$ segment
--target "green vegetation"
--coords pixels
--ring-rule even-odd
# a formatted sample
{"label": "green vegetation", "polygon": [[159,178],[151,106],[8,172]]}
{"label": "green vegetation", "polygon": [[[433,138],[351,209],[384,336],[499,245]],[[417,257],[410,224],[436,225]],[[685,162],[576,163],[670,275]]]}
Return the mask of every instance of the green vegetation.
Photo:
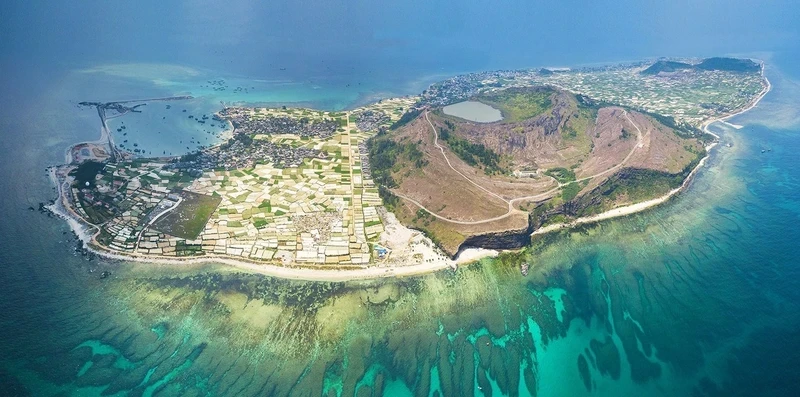
{"label": "green vegetation", "polygon": [[637,111],[651,117],[652,118],[659,123],[671,129],[680,137],[685,139],[696,138],[702,142],[707,143],[713,140],[715,138],[709,134],[708,134],[686,122],[677,122],[673,116],[666,116],[638,109]]}
{"label": "green vegetation", "polygon": [[[95,224],[100,224],[114,217],[114,213],[112,211],[106,208],[102,205],[93,205],[90,201],[85,198],[83,193],[79,193],[78,195],[81,208],[83,209],[87,216],[89,221]],[[109,207],[114,208],[110,206],[110,204]]]}
{"label": "green vegetation", "polygon": [[70,172],[69,175],[75,177],[75,185],[81,187],[87,187],[94,188],[95,184],[95,179],[98,174],[101,173],[106,164],[90,160],[82,163],[75,169]]}
{"label": "green vegetation", "polygon": [[176,256],[184,256],[203,255],[202,246],[198,245],[188,244],[184,241],[178,241],[176,244]]}
{"label": "green vegetation", "polygon": [[113,240],[114,235],[108,232],[105,228],[101,228],[96,238],[97,241],[104,245],[108,246]]}
{"label": "green vegetation", "polygon": [[415,214],[415,216],[412,220],[412,222],[418,223],[417,222],[421,223],[425,226],[429,226],[431,221],[435,218],[431,215],[427,210],[419,208]]}
{"label": "green vegetation", "polygon": [[259,218],[253,218],[253,224],[256,228],[260,229],[267,225],[268,223],[268,221],[264,218]]}
{"label": "green vegetation", "polygon": [[381,130],[377,135],[367,141],[367,146],[369,153],[370,167],[373,180],[378,186],[378,193],[387,209],[393,212],[399,203],[399,198],[392,193],[390,189],[398,186],[392,174],[394,172],[400,171],[400,166],[399,162],[406,160],[412,163],[417,168],[421,168],[428,164],[418,147],[418,143],[398,143],[387,136],[386,130]]}
{"label": "green vegetation", "polygon": [[540,220],[545,216],[545,214],[552,210],[554,207],[552,200],[548,200],[536,206],[530,213],[530,219],[535,221]]}
{"label": "green vegetation", "polygon": [[571,182],[576,180],[576,176],[574,171],[561,167],[551,168],[544,172],[545,175],[555,178],[559,183],[564,183]]}
{"label": "green vegetation", "polygon": [[394,122],[390,127],[390,129],[395,129],[405,125],[411,121],[417,118],[422,111],[421,109],[411,109],[403,114],[400,119]]}
{"label": "green vegetation", "polygon": [[566,223],[569,219],[566,215],[559,213],[551,216],[546,219],[541,225],[541,227],[557,224],[564,223]]}
{"label": "green vegetation", "polygon": [[487,175],[501,174],[506,172],[500,165],[501,159],[500,155],[478,143],[472,143],[462,138],[460,138],[450,133],[450,129],[454,129],[455,126],[450,122],[446,120],[447,128],[440,128],[439,138],[447,143],[451,150],[462,160],[469,165],[474,167],[481,166]]}
{"label": "green vegetation", "polygon": [[179,206],[158,220],[153,226],[157,230],[170,235],[191,240],[196,239],[203,230],[210,217],[221,201],[221,198],[217,196],[211,196],[184,191],[181,193],[183,200]]}
{"label": "green vegetation", "polygon": [[433,244],[443,249],[447,252],[456,253],[459,246],[465,240],[465,236],[445,223],[437,219],[427,212],[421,212],[416,210],[412,210],[409,206],[404,204],[402,209],[398,214],[398,218],[405,224],[410,223],[410,227],[418,230],[424,233],[426,237],[430,238]]}
{"label": "green vegetation", "polygon": [[577,154],[568,160],[573,161],[581,162],[587,158],[593,149],[592,145],[593,143],[591,138],[587,132],[593,128],[597,115],[597,109],[585,106],[578,102],[576,111],[567,119],[561,132],[562,142],[562,148],[573,147]]}
{"label": "green vegetation", "polygon": [[231,202],[234,204],[238,204],[244,202],[251,192],[247,191],[238,196],[232,197],[230,197]]}
{"label": "green vegetation", "polygon": [[674,72],[680,70],[692,69],[693,65],[686,63],[674,61],[661,60],[656,62],[646,69],[640,72],[640,74],[645,75],[656,75],[661,72]]}
{"label": "green vegetation", "polygon": [[759,72],[761,68],[759,64],[749,59],[743,59],[719,57],[706,58],[699,64],[694,67],[704,70],[714,70],[738,72]]}
{"label": "green vegetation", "polygon": [[243,133],[238,133],[232,138],[231,138],[225,143],[221,145],[221,150],[226,150],[237,141],[241,142],[245,146],[250,146],[253,142],[253,136]]}
{"label": "green vegetation", "polygon": [[566,185],[562,187],[562,198],[564,202],[568,202],[575,198],[581,190],[581,186],[575,182],[571,182]]}
{"label": "green vegetation", "polygon": [[[587,205],[577,212],[574,216],[585,216],[592,215],[612,209],[619,198],[624,197],[626,202],[640,202],[663,195],[681,184],[684,178],[682,174],[671,174],[658,171],[642,169],[625,169],[582,198],[578,200],[578,208],[583,204]],[[591,198],[600,196],[600,200],[591,201]]]}
{"label": "green vegetation", "polygon": [[623,198],[625,202],[640,202],[662,196],[681,185],[689,174],[706,154],[700,152],[695,159],[680,172],[673,174],[654,170],[626,168],[621,171],[590,192],[583,195],[577,199],[572,207],[575,216],[587,216],[597,214],[611,209],[618,203],[618,199]]}
{"label": "green vegetation", "polygon": [[398,160],[407,160],[413,164],[416,168],[421,168],[428,164],[419,148],[417,143],[398,143],[389,138],[384,132],[377,135],[367,142],[373,180],[379,185],[391,188],[398,186],[392,176],[392,174],[396,167]]}
{"label": "green vegetation", "polygon": [[544,113],[551,108],[552,104],[551,97],[553,93],[553,89],[546,87],[537,87],[533,88],[513,88],[481,94],[476,99],[501,110],[504,117],[504,122],[518,122],[526,120]]}
{"label": "green vegetation", "polygon": [[419,149],[417,144],[408,143],[404,145],[403,150],[404,154],[408,157],[408,160],[412,162],[416,168],[421,168],[427,165],[427,160],[424,159],[424,155]]}
{"label": "green vegetation", "polygon": [[379,185],[378,190],[379,195],[383,202],[386,209],[393,212],[399,203],[399,197],[393,194],[389,189],[382,185]]}

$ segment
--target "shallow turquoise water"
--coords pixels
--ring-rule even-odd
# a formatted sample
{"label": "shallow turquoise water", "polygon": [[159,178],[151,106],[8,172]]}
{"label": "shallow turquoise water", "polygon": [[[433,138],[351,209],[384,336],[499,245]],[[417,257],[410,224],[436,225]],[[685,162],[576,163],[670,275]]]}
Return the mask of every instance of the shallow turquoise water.
{"label": "shallow turquoise water", "polygon": [[[712,128],[734,143],[732,148],[720,146],[687,192],[660,209],[548,238],[524,254],[533,265],[526,279],[508,261],[487,262],[465,270],[391,282],[335,284],[288,282],[226,272],[206,273],[214,267],[180,270],[92,261],[74,253],[64,223],[25,209],[54,195],[44,175],[44,166],[59,162],[68,143],[97,137],[96,114],[73,107],[89,91],[111,101],[121,89],[133,97],[165,91],[121,78],[99,83],[68,77],[18,108],[14,117],[0,121],[3,131],[25,131],[23,139],[7,139],[0,165],[9,177],[0,179],[0,188],[7,194],[0,207],[7,218],[0,228],[2,275],[5,284],[0,293],[0,392],[42,395],[265,395],[297,394],[474,395],[687,395],[790,395],[798,387],[795,374],[800,366],[798,255],[800,204],[800,169],[796,168],[800,130],[795,105],[800,99],[797,84],[776,69],[767,70],[775,88],[757,109],[730,121],[746,126],[738,131],[718,124]],[[181,119],[170,127],[179,142],[197,132]],[[366,305],[363,297],[382,288],[391,291],[383,304]],[[315,99],[334,98],[348,104],[352,96],[329,93]],[[110,269],[113,278],[101,281],[99,271]],[[146,122],[137,128],[152,134]]]}
{"label": "shallow turquoise water", "polygon": [[[170,101],[146,101],[144,106],[120,117],[109,119],[108,123],[117,144],[130,151],[137,149],[147,156],[176,155],[196,150],[201,146],[209,146],[217,143],[229,128],[228,124],[215,121],[211,117],[225,106],[244,104],[252,106],[303,106],[339,110],[387,97],[415,94],[422,90],[425,79],[409,83],[404,87],[387,87],[385,82],[368,82],[352,84],[334,79],[325,82],[255,79],[181,66],[158,64],[110,64],[67,73],[51,93],[56,95],[49,101],[61,105],[86,101],[109,101],[141,100],[171,96],[191,96],[193,99]],[[97,113],[92,107],[84,107],[81,116],[90,118]],[[73,110],[59,109],[65,113],[63,117],[76,118]],[[205,123],[197,122],[206,116]],[[99,124],[96,131],[99,137]]]}

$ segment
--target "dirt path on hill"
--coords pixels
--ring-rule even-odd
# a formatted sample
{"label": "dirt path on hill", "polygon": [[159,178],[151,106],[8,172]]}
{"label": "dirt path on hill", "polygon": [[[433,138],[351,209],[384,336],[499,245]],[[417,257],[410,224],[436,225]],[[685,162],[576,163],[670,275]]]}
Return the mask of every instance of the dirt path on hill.
{"label": "dirt path on hill", "polygon": [[508,204],[508,208],[505,214],[491,218],[475,221],[463,221],[455,220],[442,216],[427,208],[415,200],[400,193],[394,192],[395,195],[408,201],[427,212],[436,218],[450,223],[466,225],[474,225],[488,223],[504,219],[516,213],[523,213],[524,211],[514,208],[514,202],[544,199],[558,191],[567,184],[580,182],[594,178],[608,173],[617,171],[625,165],[634,154],[637,149],[643,147],[643,135],[640,129],[629,116],[627,112],[623,109],[623,114],[630,124],[633,125],[637,132],[637,143],[620,163],[606,170],[590,176],[584,177],[568,183],[558,183],[558,186],[545,192],[530,196],[519,197],[508,200],[503,197],[472,180],[452,166],[443,148],[438,142],[438,134],[435,128],[428,116],[428,111],[425,112],[425,117],[433,132],[434,136],[434,146],[439,149],[448,166],[455,172],[469,182],[485,192],[499,199]]}

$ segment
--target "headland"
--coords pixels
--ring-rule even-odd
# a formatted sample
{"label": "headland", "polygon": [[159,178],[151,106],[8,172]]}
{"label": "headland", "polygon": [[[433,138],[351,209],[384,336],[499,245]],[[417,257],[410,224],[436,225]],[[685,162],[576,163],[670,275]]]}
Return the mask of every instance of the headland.
{"label": "headland", "polygon": [[[101,119],[101,140],[73,145],[67,152],[67,164],[48,169],[60,196],[48,209],[66,220],[90,251],[107,258],[178,266],[217,263],[281,278],[334,281],[407,276],[451,268],[501,250],[524,247],[534,235],[638,212],[667,201],[686,187],[720,139],[708,131],[708,125],[752,109],[769,90],[769,82],[763,75],[763,65],[750,61],[711,62],[687,60],[694,67],[652,72],[656,61],[589,69],[548,71],[542,69],[472,73],[434,84],[420,96],[384,99],[370,105],[339,112],[289,108],[225,107],[215,114],[187,115],[198,122],[224,126],[226,140],[181,156],[148,157],[115,144],[106,118],[147,110],[145,104],[166,100],[181,101],[182,97],[104,103],[82,102],[97,109]],[[501,119],[487,114],[461,118],[442,108],[467,101],[501,112]]]}

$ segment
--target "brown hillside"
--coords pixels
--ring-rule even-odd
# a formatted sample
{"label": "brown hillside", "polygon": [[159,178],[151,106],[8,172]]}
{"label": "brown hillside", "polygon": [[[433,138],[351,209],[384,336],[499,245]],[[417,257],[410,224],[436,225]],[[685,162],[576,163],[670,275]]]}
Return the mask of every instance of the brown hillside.
{"label": "brown hillside", "polygon": [[[377,138],[415,148],[424,160],[415,162],[402,155],[396,156],[394,166],[387,171],[395,182],[388,189],[399,198],[395,211],[401,221],[410,226],[426,230],[449,254],[454,255],[464,241],[470,237],[513,230],[521,234],[529,228],[529,212],[538,207],[537,216],[547,213],[557,217],[565,202],[589,194],[623,169],[653,170],[655,176],[680,173],[702,153],[702,144],[693,138],[682,138],[672,129],[643,114],[617,107],[590,107],[568,92],[546,87],[508,89],[481,94],[473,99],[500,109],[505,119],[492,123],[476,123],[445,114],[441,108],[426,111],[406,125]],[[627,196],[621,195],[615,202],[604,206],[623,204]],[[651,194],[661,193],[658,187]]]}

